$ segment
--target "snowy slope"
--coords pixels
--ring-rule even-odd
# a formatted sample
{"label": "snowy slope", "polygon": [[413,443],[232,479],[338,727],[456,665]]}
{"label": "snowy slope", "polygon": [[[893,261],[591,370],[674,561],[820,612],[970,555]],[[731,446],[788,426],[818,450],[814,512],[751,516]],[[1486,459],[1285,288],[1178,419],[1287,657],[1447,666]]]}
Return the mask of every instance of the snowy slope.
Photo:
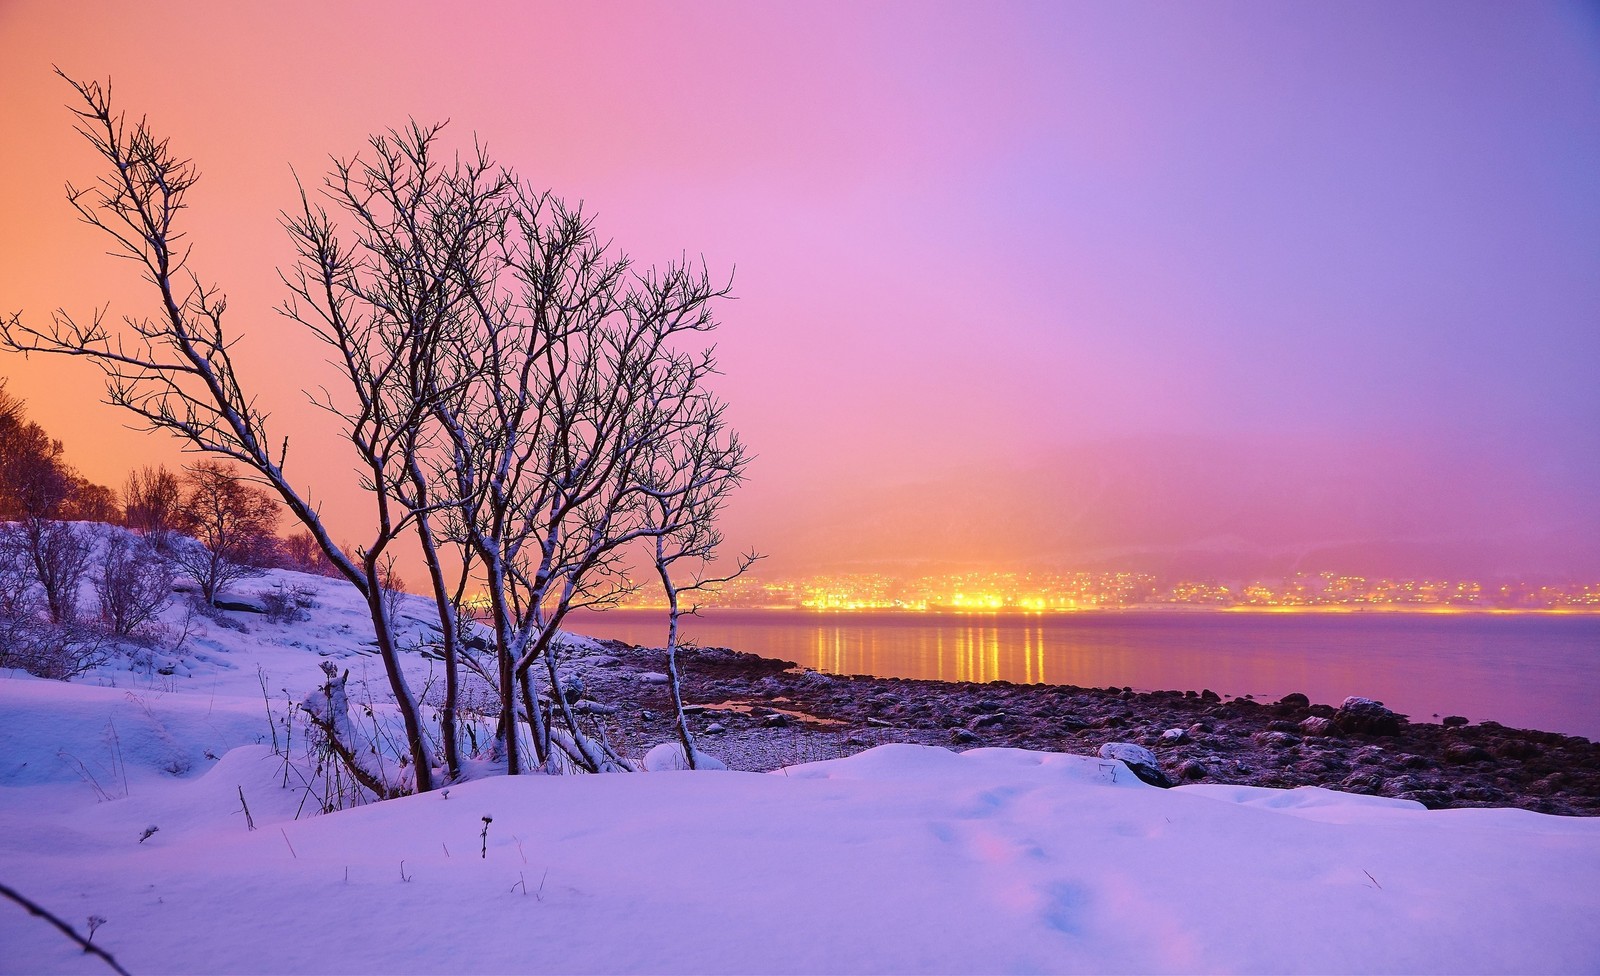
{"label": "snowy slope", "polygon": [[[283,627],[248,618],[249,633],[213,626],[171,673],[108,668],[74,684],[0,677],[0,878],[80,928],[91,914],[106,919],[94,938],[132,972],[1600,972],[1600,823],[1510,810],[1426,811],[1414,803],[1307,789],[1288,791],[1202,786],[1158,791],[1101,759],[1008,750],[949,751],[905,744],[767,774],[717,772],[479,779],[439,792],[317,816],[273,749],[257,665],[278,701],[312,687],[322,654],[358,668],[366,660],[358,606],[339,584],[323,581],[313,620]],[[9,902],[0,902],[0,972],[110,972]]]}

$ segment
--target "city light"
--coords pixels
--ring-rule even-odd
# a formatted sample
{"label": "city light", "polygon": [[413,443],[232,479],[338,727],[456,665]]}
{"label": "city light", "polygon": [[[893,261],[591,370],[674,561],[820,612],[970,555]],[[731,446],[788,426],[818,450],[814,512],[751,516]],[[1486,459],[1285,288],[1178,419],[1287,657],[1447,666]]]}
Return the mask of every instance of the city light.
{"label": "city light", "polygon": [[[877,573],[819,574],[789,579],[744,577],[726,584],[714,593],[701,594],[701,605],[708,608],[799,609],[829,612],[1061,613],[1116,610],[1165,609],[1276,612],[1600,612],[1600,582],[1574,583],[1485,582],[1473,580],[1374,578],[1329,572],[1243,581],[1191,580],[1164,581],[1151,574],[1131,572],[1066,572],[1044,573],[978,572],[905,578]],[[630,607],[658,606],[662,601],[646,586],[622,603]]]}

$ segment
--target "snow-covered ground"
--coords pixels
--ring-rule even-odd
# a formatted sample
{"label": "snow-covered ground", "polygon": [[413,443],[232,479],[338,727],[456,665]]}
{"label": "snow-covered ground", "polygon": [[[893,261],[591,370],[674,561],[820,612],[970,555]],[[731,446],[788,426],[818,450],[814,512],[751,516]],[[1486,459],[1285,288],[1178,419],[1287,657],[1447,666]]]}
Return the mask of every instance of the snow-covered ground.
{"label": "snow-covered ground", "polygon": [[[131,972],[1521,972],[1600,972],[1600,820],[1558,818],[1514,810],[1427,811],[1413,803],[1309,789],[1283,791],[1198,785],[1159,791],[1101,758],[987,748],[963,753],[903,744],[766,774],[719,772],[478,778],[443,791],[323,815],[272,744],[271,711],[282,737],[285,706],[320,683],[319,661],[330,656],[381,693],[381,676],[353,590],[315,579],[318,605],[309,621],[277,625],[255,614],[227,614],[243,631],[202,620],[179,653],[105,667],[71,684],[0,676],[0,880],[86,932],[89,917],[103,918],[93,938]],[[0,972],[110,972],[47,925],[0,900]],[[277,572],[239,587],[248,592],[311,579]]]}

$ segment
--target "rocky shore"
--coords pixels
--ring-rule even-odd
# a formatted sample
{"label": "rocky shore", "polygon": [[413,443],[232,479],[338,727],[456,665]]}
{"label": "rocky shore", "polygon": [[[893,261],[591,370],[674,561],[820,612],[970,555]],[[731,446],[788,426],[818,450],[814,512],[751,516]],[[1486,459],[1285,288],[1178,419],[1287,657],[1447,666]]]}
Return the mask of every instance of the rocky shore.
{"label": "rocky shore", "polygon": [[[1285,788],[1311,786],[1415,800],[1431,808],[1506,806],[1559,815],[1600,816],[1600,745],[1586,739],[1449,716],[1440,723],[1412,722],[1365,698],[1331,706],[1294,694],[1272,703],[1226,698],[1204,690],[1150,692],[997,682],[982,684],[828,675],[725,648],[689,649],[680,655],[686,703],[700,748],[736,769],[763,771],[801,762],[840,757],[891,741],[933,744],[951,748],[1012,747],[1093,755],[1118,742],[1148,750],[1155,762],[1141,776],[1164,785],[1198,782]],[[674,737],[662,651],[597,640],[575,649],[567,671],[576,680],[568,696],[595,702],[594,715],[615,742],[632,754]]]}

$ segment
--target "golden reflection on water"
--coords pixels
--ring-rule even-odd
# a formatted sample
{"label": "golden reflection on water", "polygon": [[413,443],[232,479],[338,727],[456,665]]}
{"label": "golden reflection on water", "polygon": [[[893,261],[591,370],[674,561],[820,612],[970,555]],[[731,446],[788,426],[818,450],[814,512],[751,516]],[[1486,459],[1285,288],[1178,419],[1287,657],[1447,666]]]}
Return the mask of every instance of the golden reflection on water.
{"label": "golden reflection on water", "polygon": [[[918,676],[951,681],[980,683],[1004,679],[1029,683],[1047,683],[1049,679],[1045,665],[1046,643],[1043,625],[1030,625],[1021,629],[1021,642],[1016,641],[1014,631],[1003,634],[1001,627],[988,624],[967,624],[962,626],[935,629],[923,643]],[[812,629],[807,666],[836,673],[877,673],[873,666],[878,656],[877,635],[861,636],[839,626],[823,626]]]}
{"label": "golden reflection on water", "polygon": [[[1001,615],[939,616],[890,614],[847,616],[751,611],[721,611],[689,620],[687,635],[707,647],[733,647],[828,672],[981,683],[995,680],[1146,689],[1200,690],[1270,699],[1295,690],[1334,705],[1352,693],[1377,698],[1414,719],[1428,720],[1436,712],[1600,737],[1593,702],[1600,693],[1600,618],[1511,617],[1450,615],[1130,614],[1072,617]],[[579,631],[652,646],[661,639],[658,614],[618,612],[591,615]]]}

